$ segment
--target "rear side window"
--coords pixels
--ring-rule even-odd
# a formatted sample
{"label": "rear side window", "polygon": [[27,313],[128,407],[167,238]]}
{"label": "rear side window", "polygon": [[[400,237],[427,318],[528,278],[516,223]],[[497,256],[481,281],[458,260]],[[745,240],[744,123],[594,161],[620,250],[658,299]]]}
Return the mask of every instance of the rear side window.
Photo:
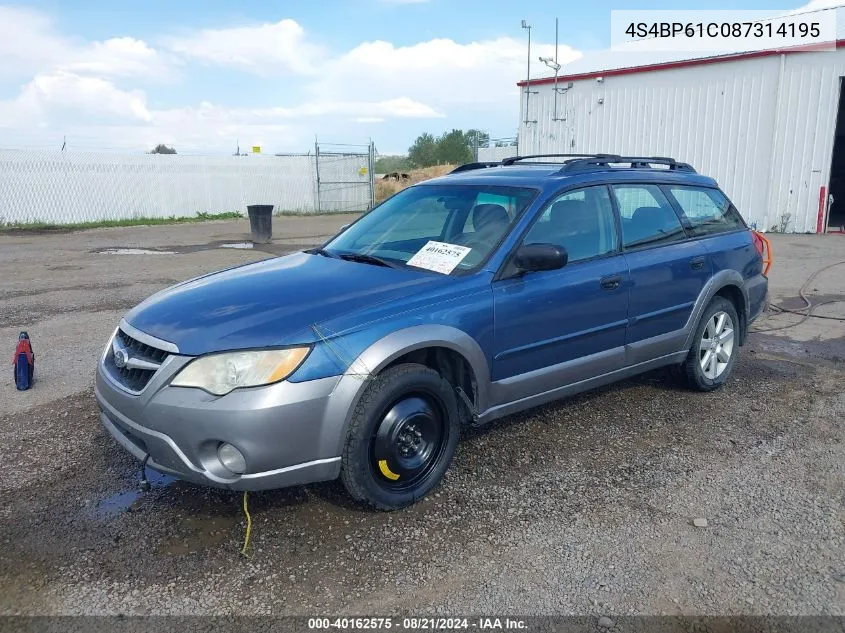
{"label": "rear side window", "polygon": [[671,186],[668,191],[674,197],[686,218],[693,234],[699,236],[730,231],[744,228],[744,224],[738,211],[719,190],[701,187]]}
{"label": "rear side window", "polygon": [[621,218],[623,239],[623,245],[628,248],[649,246],[686,239],[686,234],[674,209],[658,186],[643,184],[614,185],[612,189]]}

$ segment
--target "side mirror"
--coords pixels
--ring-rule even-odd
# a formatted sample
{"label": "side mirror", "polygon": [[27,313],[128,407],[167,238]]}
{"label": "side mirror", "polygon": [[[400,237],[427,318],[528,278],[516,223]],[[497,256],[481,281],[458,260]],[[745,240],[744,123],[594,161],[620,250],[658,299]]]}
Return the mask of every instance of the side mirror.
{"label": "side mirror", "polygon": [[351,224],[352,223],[348,223],[339,228],[338,234],[339,233],[345,231]]}
{"label": "side mirror", "polygon": [[537,244],[523,245],[517,252],[514,261],[515,265],[522,271],[543,271],[560,269],[566,265],[568,261],[568,255],[566,251],[562,246],[543,243]]}

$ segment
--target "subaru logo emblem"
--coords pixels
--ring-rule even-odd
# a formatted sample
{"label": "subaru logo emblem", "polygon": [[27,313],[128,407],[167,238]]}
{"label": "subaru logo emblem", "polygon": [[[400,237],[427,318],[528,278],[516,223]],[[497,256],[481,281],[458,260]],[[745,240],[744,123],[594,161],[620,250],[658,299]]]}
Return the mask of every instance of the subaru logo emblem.
{"label": "subaru logo emblem", "polygon": [[126,350],[121,348],[114,350],[114,363],[117,368],[124,368],[129,360],[129,356]]}

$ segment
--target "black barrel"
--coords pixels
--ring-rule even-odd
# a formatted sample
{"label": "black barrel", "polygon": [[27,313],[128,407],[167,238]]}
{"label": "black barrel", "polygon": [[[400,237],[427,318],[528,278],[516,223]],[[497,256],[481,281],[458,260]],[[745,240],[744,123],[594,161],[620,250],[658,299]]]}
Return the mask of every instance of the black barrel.
{"label": "black barrel", "polygon": [[253,243],[269,243],[272,238],[272,214],[274,205],[248,205],[247,207],[250,223],[252,238]]}

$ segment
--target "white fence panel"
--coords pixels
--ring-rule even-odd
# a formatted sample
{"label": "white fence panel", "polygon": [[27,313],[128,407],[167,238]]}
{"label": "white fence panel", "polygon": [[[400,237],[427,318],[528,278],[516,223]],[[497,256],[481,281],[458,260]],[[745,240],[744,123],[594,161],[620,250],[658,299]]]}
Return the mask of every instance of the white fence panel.
{"label": "white fence panel", "polygon": [[126,155],[103,153],[0,150],[0,224],[35,222],[67,223],[147,217],[195,216],[200,213],[245,212],[247,204],[273,204],[276,211],[309,213],[317,211],[314,157],[309,155],[275,156],[250,156]]}
{"label": "white fence panel", "polygon": [[478,158],[476,159],[480,162],[493,162],[500,161],[505,158],[511,157],[517,155],[517,146],[496,147],[479,147],[477,151]]}

